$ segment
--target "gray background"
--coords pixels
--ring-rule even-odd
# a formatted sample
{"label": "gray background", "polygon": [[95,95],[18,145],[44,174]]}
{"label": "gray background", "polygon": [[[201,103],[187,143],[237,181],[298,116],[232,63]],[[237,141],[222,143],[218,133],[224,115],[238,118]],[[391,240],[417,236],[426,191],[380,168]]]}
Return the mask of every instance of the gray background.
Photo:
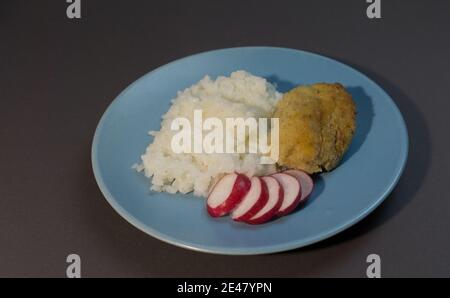
{"label": "gray background", "polygon": [[[448,171],[450,165],[448,129],[450,105],[450,1],[382,1],[382,20],[370,20],[365,16],[366,2],[362,0],[340,1],[202,1],[132,1],[82,0],[82,20],[67,19],[65,1],[2,1],[0,9],[0,276],[49,276],[64,277],[66,268],[65,257],[72,252],[81,255],[83,277],[338,277],[365,277],[365,257],[375,252],[382,257],[382,274],[386,277],[411,276],[450,276],[450,186]],[[410,155],[406,170],[394,192],[373,214],[352,228],[328,240],[306,248],[272,255],[238,257],[210,255],[184,250],[159,241],[135,229],[117,214],[102,197],[91,172],[90,147],[96,125],[107,106],[122,89],[145,73],[175,59],[206,50],[244,45],[270,45],[302,49],[330,56],[353,66],[370,76],[392,96],[404,115],[410,134]]]}

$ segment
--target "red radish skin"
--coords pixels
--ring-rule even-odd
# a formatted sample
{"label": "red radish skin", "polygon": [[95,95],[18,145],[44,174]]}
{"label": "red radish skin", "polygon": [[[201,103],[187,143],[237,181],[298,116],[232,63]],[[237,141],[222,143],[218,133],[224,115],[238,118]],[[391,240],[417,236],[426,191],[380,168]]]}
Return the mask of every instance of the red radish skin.
{"label": "red radish skin", "polygon": [[314,184],[312,178],[306,173],[302,171],[298,170],[287,170],[282,173],[284,173],[288,174],[296,178],[299,182],[301,186],[302,196],[301,194],[300,204],[304,203],[312,192],[314,187]]}
{"label": "red radish skin", "polygon": [[298,180],[292,176],[287,174],[281,173],[276,174],[270,175],[275,178],[279,182],[282,187],[284,192],[283,201],[281,206],[279,210],[277,211],[276,216],[283,216],[288,214],[294,210],[298,205],[300,201],[301,197],[301,186]]}
{"label": "red radish skin", "polygon": [[251,177],[251,187],[247,194],[233,211],[232,210],[231,216],[233,220],[238,221],[247,221],[260,211],[264,207],[268,200],[268,191],[266,183],[261,178],[257,177]]}
{"label": "red radish skin", "polygon": [[266,176],[261,178],[267,185],[269,198],[265,206],[254,216],[247,221],[246,222],[250,224],[262,224],[272,219],[279,209],[283,201],[283,196],[284,194],[283,189],[278,181],[274,178],[270,176]]}
{"label": "red radish skin", "polygon": [[236,207],[246,195],[250,189],[251,183],[250,179],[246,176],[242,174],[233,173],[225,175],[222,179],[217,182],[208,197],[207,202],[207,210],[209,214],[213,217],[218,217],[226,215]]}

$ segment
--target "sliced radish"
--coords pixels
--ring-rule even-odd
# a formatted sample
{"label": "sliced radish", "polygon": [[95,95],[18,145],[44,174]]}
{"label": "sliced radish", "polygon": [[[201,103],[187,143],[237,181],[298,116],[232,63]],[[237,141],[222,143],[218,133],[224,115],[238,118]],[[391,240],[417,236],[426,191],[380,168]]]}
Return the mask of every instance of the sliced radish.
{"label": "sliced radish", "polygon": [[279,182],[283,189],[284,193],[283,201],[280,208],[276,214],[277,216],[281,216],[285,215],[289,213],[295,209],[299,203],[301,198],[301,193],[302,193],[300,184],[298,180],[292,176],[287,174],[281,173],[277,173],[270,176],[274,177]]}
{"label": "sliced radish", "polygon": [[302,171],[298,170],[287,170],[282,173],[288,174],[294,177],[300,182],[302,195],[301,196],[300,203],[303,203],[308,197],[311,193],[313,189],[314,185],[312,178],[306,173]]}
{"label": "sliced radish", "polygon": [[283,189],[278,181],[274,177],[266,176],[261,178],[267,185],[268,193],[268,200],[264,207],[256,214],[245,222],[252,224],[261,224],[266,222],[270,220],[275,214],[279,209],[283,201]]}
{"label": "sliced radish", "polygon": [[250,189],[251,185],[250,179],[246,176],[242,174],[233,173],[225,175],[222,179],[217,182],[208,197],[207,202],[207,209],[209,214],[214,217],[219,217],[227,214],[237,206],[246,195]]}
{"label": "sliced radish", "polygon": [[264,207],[268,200],[268,191],[266,183],[261,178],[257,177],[251,177],[251,187],[247,194],[233,211],[232,210],[231,216],[233,220],[238,221],[245,221],[251,218],[256,214]]}

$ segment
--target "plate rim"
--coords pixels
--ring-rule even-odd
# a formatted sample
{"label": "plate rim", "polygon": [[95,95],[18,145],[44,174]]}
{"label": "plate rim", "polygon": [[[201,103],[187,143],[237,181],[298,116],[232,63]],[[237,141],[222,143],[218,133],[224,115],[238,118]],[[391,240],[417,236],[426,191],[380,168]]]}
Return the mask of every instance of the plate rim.
{"label": "plate rim", "polygon": [[[91,151],[91,164],[95,179],[100,190],[103,196],[115,211],[124,219],[138,229],[147,234],[163,242],[179,247],[199,252],[224,255],[253,255],[268,254],[282,252],[300,248],[316,243],[331,237],[347,229],[356,224],[367,216],[381,204],[393,190],[399,181],[403,173],[407,163],[409,151],[409,137],[407,127],[404,118],[397,105],[389,94],[376,82],[360,71],[336,59],[320,54],[303,50],[283,47],[265,46],[244,46],[242,47],[233,47],[223,48],[205,51],[183,57],[160,66],[144,74],[130,84],[118,94],[108,106],[102,115],[96,127],[92,142]],[[379,88],[383,95],[387,97],[391,106],[398,115],[400,120],[400,129],[402,130],[403,150],[401,164],[392,180],[382,195],[377,198],[370,206],[356,216],[352,217],[344,223],[326,232],[312,237],[293,240],[278,244],[247,248],[225,248],[218,246],[214,246],[198,244],[193,244],[162,233],[155,229],[144,224],[121,206],[115,198],[110,192],[104,181],[99,167],[98,152],[99,136],[102,130],[105,120],[110,113],[113,107],[117,104],[124,94],[136,84],[153,73],[183,60],[190,59],[194,57],[215,52],[227,51],[230,50],[274,50],[313,56],[330,61],[359,74]]]}

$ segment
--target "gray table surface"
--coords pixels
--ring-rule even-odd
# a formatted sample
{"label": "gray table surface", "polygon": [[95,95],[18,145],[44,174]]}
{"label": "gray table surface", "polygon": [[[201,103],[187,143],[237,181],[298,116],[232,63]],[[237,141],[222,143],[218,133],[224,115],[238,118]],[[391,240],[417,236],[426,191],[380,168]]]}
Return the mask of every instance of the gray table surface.
{"label": "gray table surface", "polygon": [[[74,20],[66,18],[66,1],[4,1],[0,5],[0,277],[65,277],[66,255],[78,253],[82,260],[82,277],[365,277],[366,256],[374,252],[381,256],[383,277],[450,276],[450,186],[448,171],[450,167],[449,147],[450,77],[450,1],[414,1],[382,0],[382,19],[369,20],[364,13],[368,4],[363,0],[335,1],[218,1],[191,0],[187,1],[92,1],[82,0],[82,19]],[[152,238],[130,225],[114,211],[102,197],[91,171],[90,150],[94,130],[104,110],[120,91],[143,74],[177,58],[207,50],[245,45],[270,45],[301,49],[329,56],[354,66],[375,80],[392,96],[405,117],[410,134],[410,153],[407,167],[396,189],[376,211],[352,228],[326,241],[301,249],[272,255],[235,257],[204,254],[181,249]]]}

